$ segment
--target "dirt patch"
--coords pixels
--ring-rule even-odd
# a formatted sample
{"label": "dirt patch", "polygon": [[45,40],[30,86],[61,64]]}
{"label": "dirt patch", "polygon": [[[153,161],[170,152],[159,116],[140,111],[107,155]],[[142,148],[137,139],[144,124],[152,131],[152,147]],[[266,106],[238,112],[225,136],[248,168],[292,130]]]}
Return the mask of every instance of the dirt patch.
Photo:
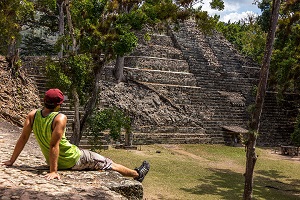
{"label": "dirt patch", "polygon": [[[178,154],[183,155],[202,162],[209,162],[208,165],[210,167],[220,169],[231,169],[237,172],[244,173],[245,167],[245,166],[237,164],[231,160],[225,158],[221,160],[217,161],[212,161],[202,157],[186,151],[178,146],[179,145],[171,145],[163,144],[162,147],[171,151]],[[267,149],[268,157],[268,159],[277,160],[285,160],[300,161],[300,157],[298,156],[293,156],[295,157],[282,155],[281,156],[280,151],[272,149]]]}
{"label": "dirt patch", "polygon": [[204,158],[188,152],[184,150],[177,145],[161,145],[162,147],[172,151],[181,155],[187,156],[193,159],[203,162],[210,162],[210,160]]}
{"label": "dirt patch", "polygon": [[284,155],[280,154],[280,149],[279,151],[277,147],[276,149],[268,149],[267,151],[268,155],[268,159],[275,160],[287,160],[296,161],[300,161],[300,156],[292,156]]}

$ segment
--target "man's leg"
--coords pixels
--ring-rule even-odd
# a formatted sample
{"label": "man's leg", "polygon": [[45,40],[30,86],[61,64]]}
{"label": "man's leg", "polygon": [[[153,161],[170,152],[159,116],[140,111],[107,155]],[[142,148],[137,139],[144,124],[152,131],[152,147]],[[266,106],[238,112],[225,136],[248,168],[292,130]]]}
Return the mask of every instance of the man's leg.
{"label": "man's leg", "polygon": [[131,177],[135,178],[139,176],[138,172],[136,170],[130,169],[120,164],[114,163],[112,163],[111,168],[113,170],[118,172],[124,176]]}
{"label": "man's leg", "polygon": [[132,177],[136,180],[140,182],[142,182],[150,169],[150,165],[147,161],[143,161],[142,165],[140,167],[136,168],[133,170],[126,167],[122,165],[114,163],[112,163],[111,168],[111,169],[120,173],[124,176],[127,176]]}
{"label": "man's leg", "polygon": [[74,170],[82,170],[86,169],[95,170],[113,170],[118,172],[124,176],[132,177],[136,180],[140,182],[142,182],[144,178],[148,172],[150,168],[150,164],[146,161],[143,161],[142,165],[139,167],[134,169],[130,169],[120,164],[114,163],[112,160],[92,151],[86,150],[81,149],[81,156],[77,163],[71,168]]}

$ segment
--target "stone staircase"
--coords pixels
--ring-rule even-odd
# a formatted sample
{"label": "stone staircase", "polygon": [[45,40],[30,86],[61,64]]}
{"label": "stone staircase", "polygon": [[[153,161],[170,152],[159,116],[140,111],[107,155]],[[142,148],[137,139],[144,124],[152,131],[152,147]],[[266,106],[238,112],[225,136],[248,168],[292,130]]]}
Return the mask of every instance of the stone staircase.
{"label": "stone staircase", "polygon": [[300,110],[300,109],[296,107],[295,101],[299,101],[300,98],[299,95],[291,94],[285,94],[285,99],[280,102],[276,100],[276,93],[268,91],[265,98],[265,102],[261,119],[260,132],[261,133],[257,141],[265,146],[277,145],[275,146],[287,145],[291,145],[290,134],[286,134],[294,132],[294,123],[296,119],[297,114]]}
{"label": "stone staircase", "polygon": [[[204,121],[204,127],[208,133],[214,136],[220,136],[224,134],[222,126],[238,126],[246,128],[249,117],[247,111],[247,107],[252,103],[254,99],[251,94],[254,85],[257,81],[259,68],[238,54],[237,52],[229,43],[216,33],[211,36],[205,36],[197,29],[195,23],[188,21],[181,24],[179,31],[172,31],[172,26],[170,30],[173,41],[182,50],[184,57],[187,61],[190,67],[190,72],[194,74],[197,82],[197,86],[205,89],[206,96],[202,97],[202,101],[206,103],[208,109],[212,110],[213,114],[209,119]],[[252,71],[251,75],[246,72],[251,69]],[[201,101],[201,97],[196,97],[196,99]]]}

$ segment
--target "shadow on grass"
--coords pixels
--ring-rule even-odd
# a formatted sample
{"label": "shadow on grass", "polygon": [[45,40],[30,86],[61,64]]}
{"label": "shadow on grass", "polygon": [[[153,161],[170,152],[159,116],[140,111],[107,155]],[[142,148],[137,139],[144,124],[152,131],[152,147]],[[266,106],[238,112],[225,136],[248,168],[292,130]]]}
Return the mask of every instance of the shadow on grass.
{"label": "shadow on grass", "polygon": [[[261,187],[269,188],[268,189],[268,191],[273,193],[273,194],[286,196],[282,199],[300,199],[300,180],[289,177],[282,176],[280,172],[275,170],[260,170],[255,173],[259,174],[258,178],[257,176],[257,181]],[[285,181],[283,183],[282,179],[283,180]]]}
{"label": "shadow on grass", "polygon": [[[198,195],[211,195],[220,196],[224,199],[242,199],[244,190],[244,178],[243,174],[235,172],[231,170],[227,169],[208,169],[213,173],[206,177],[199,179],[199,182],[204,183],[192,188],[181,188],[183,191]],[[300,180],[290,179],[286,177],[282,176],[280,172],[275,170],[271,170],[269,171],[259,171],[255,172],[254,183],[253,195],[253,199],[268,199],[293,200],[300,199]],[[275,180],[279,178],[284,178],[288,183],[281,182],[277,180]]]}
{"label": "shadow on grass", "polygon": [[244,182],[244,178],[242,174],[234,172],[230,170],[226,169],[223,170],[219,169],[210,169],[211,172],[212,170],[212,174],[199,180],[199,181],[204,183],[193,188],[180,188],[185,191],[193,194],[204,195],[208,194],[209,195],[216,195],[221,196],[225,199],[232,199],[234,198],[241,199],[242,197]]}

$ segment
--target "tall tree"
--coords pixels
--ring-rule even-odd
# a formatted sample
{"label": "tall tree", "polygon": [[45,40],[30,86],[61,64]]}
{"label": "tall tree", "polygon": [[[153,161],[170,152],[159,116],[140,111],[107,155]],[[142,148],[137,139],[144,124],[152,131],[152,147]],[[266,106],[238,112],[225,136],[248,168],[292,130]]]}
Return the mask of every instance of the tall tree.
{"label": "tall tree", "polygon": [[[79,114],[80,104],[79,95],[77,89],[78,89],[78,85],[76,84],[72,84],[71,87],[71,93],[73,98],[74,108],[74,114],[73,129],[73,133],[71,137],[71,142],[77,145],[78,145],[81,138],[80,129],[80,112]],[[77,46],[77,42],[75,36],[73,24],[70,7],[70,1],[68,0],[64,0],[64,4],[66,9],[67,21],[68,23],[69,35],[71,38],[71,49],[70,56],[76,56],[77,52],[76,53]],[[76,82],[78,81],[77,79]]]}
{"label": "tall tree", "polygon": [[[56,2],[57,8],[58,6],[59,18],[59,36],[62,37],[64,36],[65,23],[64,16],[65,1],[63,0],[57,0]],[[61,58],[63,57],[64,44],[62,42],[58,55],[58,57]]]}
{"label": "tall tree", "polygon": [[19,61],[18,56],[19,58],[19,46],[21,39],[20,31],[22,30],[22,26],[27,24],[31,20],[33,19],[33,14],[34,10],[33,3],[29,1],[25,0],[21,1],[15,0],[2,0],[0,3],[0,35],[1,39],[0,44],[0,54],[5,55],[9,63],[13,73],[15,75],[18,70],[18,66],[17,62]]}
{"label": "tall tree", "polygon": [[[115,67],[113,71],[114,76],[118,83],[126,81],[126,79],[123,73],[124,67],[124,53],[132,50],[126,50],[126,48],[130,48],[135,47],[137,44],[137,40],[136,38],[133,34],[132,37],[127,37],[121,38],[119,39],[124,41],[115,47],[117,56],[116,61]],[[132,18],[133,15],[135,15],[135,21],[133,18],[133,23],[131,24],[129,23],[131,20],[125,23],[127,23],[133,28],[138,30],[142,28],[142,25],[146,19],[146,15],[142,12],[141,13],[139,9],[140,5],[136,5],[134,1],[133,2],[127,1],[129,2],[124,1],[126,2],[119,2],[117,12],[119,16],[122,15],[127,16],[124,18]],[[126,44],[133,44],[133,46],[131,47]],[[135,41],[125,41],[129,39],[133,40]],[[141,4],[142,1],[137,2]],[[124,19],[120,21],[127,20],[125,19]],[[127,33],[122,33],[125,34]]]}
{"label": "tall tree", "polygon": [[243,198],[246,200],[252,199],[253,187],[253,177],[254,169],[257,159],[256,151],[255,150],[257,137],[259,132],[260,119],[265,96],[266,93],[267,83],[269,73],[269,69],[273,46],[278,18],[280,5],[280,0],[273,0],[272,11],[271,19],[266,44],[264,57],[260,73],[259,83],[256,97],[255,108],[252,114],[252,118],[249,126],[250,130],[246,144],[246,167],[245,178],[244,193]]}
{"label": "tall tree", "polygon": [[22,42],[20,48],[20,57],[27,56],[52,56],[56,54],[60,50],[54,45],[58,30],[59,12],[57,8],[61,8],[60,2],[63,0],[30,0],[34,6],[34,18],[30,19],[29,23],[26,24],[26,26],[22,26]]}
{"label": "tall tree", "polygon": [[264,32],[268,32],[269,24],[271,16],[272,10],[272,0],[256,0],[255,3],[256,3],[258,7],[261,11],[262,12],[260,16],[258,16],[258,23],[261,27],[261,28]]}
{"label": "tall tree", "polygon": [[272,57],[270,72],[271,74],[271,83],[276,86],[277,91],[281,94],[285,92],[300,93],[300,33],[300,2],[299,0],[295,1],[286,1],[282,6],[278,23],[279,24],[277,34],[276,40],[274,44],[274,54]]}

